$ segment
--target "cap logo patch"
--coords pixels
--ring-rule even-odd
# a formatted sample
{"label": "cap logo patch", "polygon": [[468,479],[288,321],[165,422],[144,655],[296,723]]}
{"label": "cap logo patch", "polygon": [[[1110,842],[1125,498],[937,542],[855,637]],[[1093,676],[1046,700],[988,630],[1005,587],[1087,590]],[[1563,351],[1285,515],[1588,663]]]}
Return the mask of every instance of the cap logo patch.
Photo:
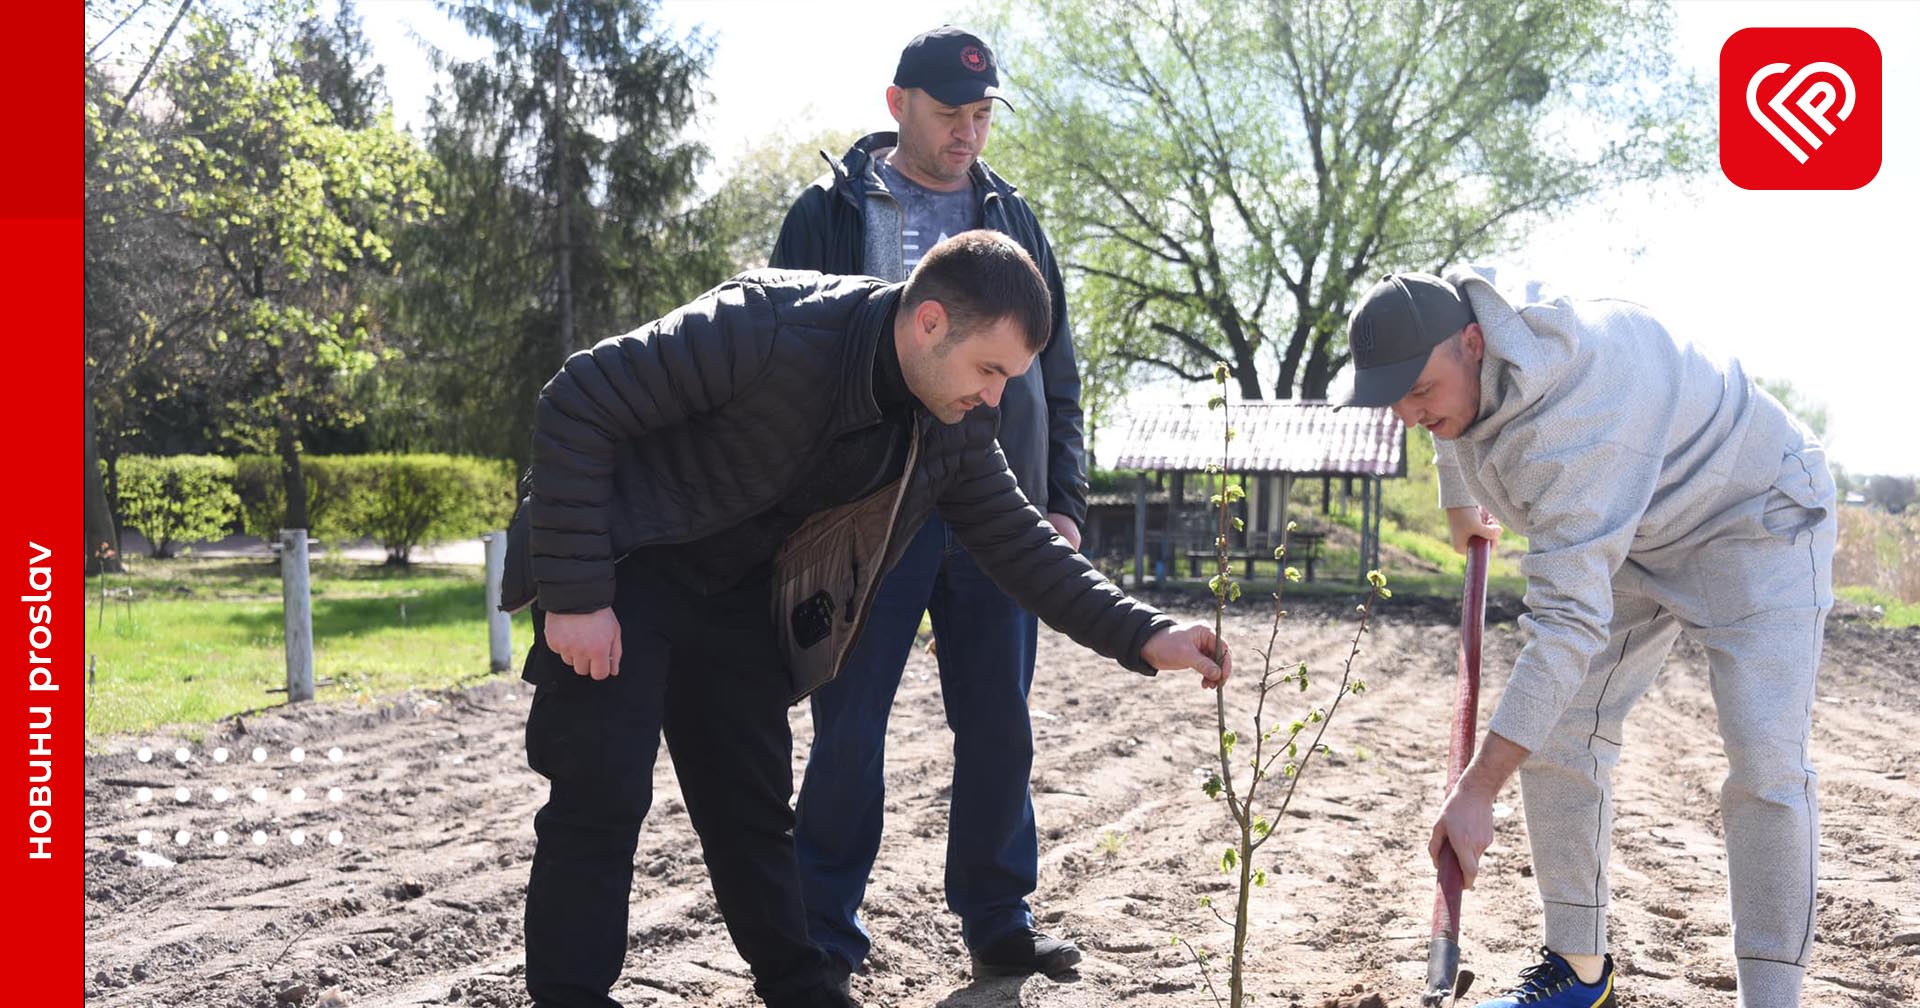
{"label": "cap logo patch", "polygon": [[987,57],[980,47],[968,45],[962,49],[960,55],[961,62],[969,70],[976,73],[985,71],[988,67]]}
{"label": "cap logo patch", "polygon": [[1370,355],[1374,349],[1375,342],[1371,324],[1362,324],[1354,328],[1350,338],[1351,348],[1355,355]]}

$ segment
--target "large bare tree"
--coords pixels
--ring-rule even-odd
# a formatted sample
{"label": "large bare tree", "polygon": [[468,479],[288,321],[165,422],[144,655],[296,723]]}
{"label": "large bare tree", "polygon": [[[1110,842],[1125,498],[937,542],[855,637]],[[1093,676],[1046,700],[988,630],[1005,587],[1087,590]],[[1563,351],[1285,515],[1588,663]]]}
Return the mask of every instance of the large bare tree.
{"label": "large bare tree", "polygon": [[1435,267],[1510,248],[1525,227],[1547,227],[1566,208],[1628,183],[1697,171],[1709,161],[1711,124],[1702,84],[1677,71],[1669,55],[1670,15],[1666,7],[1577,0],[1499,4],[1473,0],[1281,0],[1263,5],[1234,0],[1031,0],[1004,8],[995,29],[1018,109],[1000,118],[997,156],[1034,199],[1061,252],[1077,294],[1074,316],[1096,395],[1111,396],[1142,370],[1203,381],[1224,361],[1244,398],[1321,398],[1347,361],[1343,321],[1356,294],[1387,269]]}

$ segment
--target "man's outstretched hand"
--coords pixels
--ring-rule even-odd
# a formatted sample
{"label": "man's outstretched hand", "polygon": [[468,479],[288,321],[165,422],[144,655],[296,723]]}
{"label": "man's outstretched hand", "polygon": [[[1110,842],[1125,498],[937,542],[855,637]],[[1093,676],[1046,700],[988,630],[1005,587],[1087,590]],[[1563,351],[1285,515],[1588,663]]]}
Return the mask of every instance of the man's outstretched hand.
{"label": "man's outstretched hand", "polygon": [[1231,662],[1225,643],[1216,637],[1211,627],[1190,621],[1162,630],[1151,636],[1141,650],[1141,659],[1158,670],[1192,669],[1201,673],[1203,688],[1215,688],[1224,683],[1230,674]]}

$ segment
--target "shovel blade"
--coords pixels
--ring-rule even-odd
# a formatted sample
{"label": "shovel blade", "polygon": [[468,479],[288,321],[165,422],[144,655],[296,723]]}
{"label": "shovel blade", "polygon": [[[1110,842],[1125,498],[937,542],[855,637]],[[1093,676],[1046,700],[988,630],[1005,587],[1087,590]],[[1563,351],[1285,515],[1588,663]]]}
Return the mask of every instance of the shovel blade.
{"label": "shovel blade", "polygon": [[1456,941],[1446,936],[1436,936],[1430,940],[1427,985],[1421,1001],[1423,1008],[1441,1008],[1452,1000],[1459,971],[1459,948]]}

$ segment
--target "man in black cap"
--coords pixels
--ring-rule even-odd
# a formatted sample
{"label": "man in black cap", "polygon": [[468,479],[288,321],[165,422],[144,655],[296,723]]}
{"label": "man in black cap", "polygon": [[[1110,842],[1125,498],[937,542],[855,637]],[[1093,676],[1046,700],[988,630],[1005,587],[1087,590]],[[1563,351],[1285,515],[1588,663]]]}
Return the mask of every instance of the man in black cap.
{"label": "man in black cap", "polygon": [[1457,549],[1474,535],[1496,540],[1503,526],[1528,535],[1526,641],[1484,739],[1431,831],[1431,854],[1450,842],[1469,884],[1493,836],[1492,799],[1512,773],[1520,775],[1535,877],[1544,909],[1544,950],[1513,991],[1480,1007],[1609,1008],[1614,1003],[1612,959],[1606,953],[1612,768],[1618,760],[1625,716],[1651,683],[1676,638],[1685,635],[1708,651],[1720,732],[1730,768],[1719,798],[1728,859],[1741,1008],[1794,1006],[1812,945],[1818,848],[1814,775],[1807,750],[1835,539],[1834,488],[1819,441],[1731,361],[1721,362],[1674,338],[1641,306],[1619,301],[1557,301],[1515,309],[1480,275],[1463,271],[1440,277],[1415,273],[1389,275],[1368,291],[1349,323],[1357,379],[1348,405],[1391,406],[1402,421],[1434,435],[1441,497]]}
{"label": "man in black cap", "polygon": [[[1037,883],[1038,848],[1029,784],[1033,747],[1027,704],[1037,637],[1037,621],[990,581],[937,517],[923,527],[888,583],[844,674],[811,700],[816,733],[800,797],[796,840],[812,934],[847,972],[863,963],[872,943],[857,914],[880,843],[884,802],[883,754],[888,715],[923,613],[931,612],[947,718],[956,740],[945,886],[978,975],[1053,973],[1071,968],[1081,957],[1073,943],[1037,932],[1027,898]],[[899,131],[865,136],[802,194],[790,210],[770,260],[771,265],[899,279],[943,236],[979,226],[1017,239],[1038,264],[1053,298],[1051,338],[1033,368],[1007,385],[998,437],[1021,489],[1068,545],[1077,550],[1086,509],[1086,479],[1079,377],[1060,274],[1046,237],[1023,198],[979,159],[989,134],[996,100],[1004,105],[995,53],[979,37],[948,25],[917,36],[904,49],[885,99]]]}

